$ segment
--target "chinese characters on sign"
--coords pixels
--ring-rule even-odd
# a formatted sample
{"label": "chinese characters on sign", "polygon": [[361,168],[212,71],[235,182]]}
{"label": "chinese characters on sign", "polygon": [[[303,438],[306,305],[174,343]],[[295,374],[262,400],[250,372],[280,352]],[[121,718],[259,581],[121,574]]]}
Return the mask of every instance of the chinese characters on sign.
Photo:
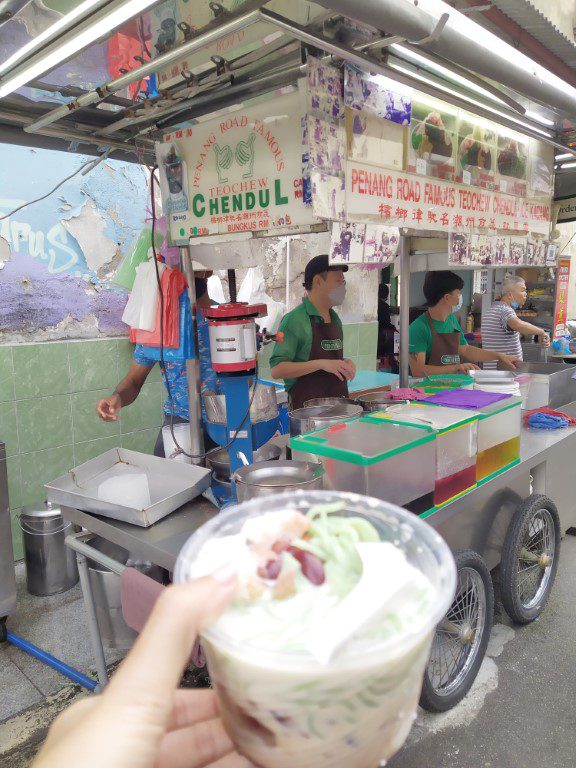
{"label": "chinese characters on sign", "polygon": [[560,259],[558,263],[558,275],[557,280],[555,309],[553,333],[553,340],[562,337],[566,332],[566,325],[569,281],[570,273],[570,259]]}
{"label": "chinese characters on sign", "polygon": [[495,234],[499,229],[527,234],[531,232],[545,236],[549,234],[550,220],[550,205],[548,201],[534,201],[492,191],[474,188],[440,180],[422,178],[414,175],[381,169],[349,161],[346,176],[346,192],[347,216],[349,220],[369,217],[377,219],[384,224],[425,230],[446,231],[467,231],[480,230]]}

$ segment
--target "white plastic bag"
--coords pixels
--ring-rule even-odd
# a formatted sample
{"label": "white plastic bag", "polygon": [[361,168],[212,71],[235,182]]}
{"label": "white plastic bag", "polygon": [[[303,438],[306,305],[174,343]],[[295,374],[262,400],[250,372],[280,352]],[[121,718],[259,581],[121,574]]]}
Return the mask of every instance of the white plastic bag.
{"label": "white plastic bag", "polygon": [[261,318],[257,318],[257,324],[260,329],[265,329],[271,334],[275,333],[282,318],[285,312],[285,306],[282,302],[277,302],[266,293],[265,283],[263,273],[261,267],[250,267],[243,281],[238,292],[238,301],[245,301],[251,304],[260,303],[266,304],[268,312],[267,316]]}
{"label": "white plastic bag", "polygon": [[[130,296],[122,316],[122,320],[131,327],[140,330],[151,331],[155,330],[159,297],[159,292],[155,265],[153,259],[140,264],[136,270],[136,276]],[[166,268],[164,264],[158,264],[160,276]]]}

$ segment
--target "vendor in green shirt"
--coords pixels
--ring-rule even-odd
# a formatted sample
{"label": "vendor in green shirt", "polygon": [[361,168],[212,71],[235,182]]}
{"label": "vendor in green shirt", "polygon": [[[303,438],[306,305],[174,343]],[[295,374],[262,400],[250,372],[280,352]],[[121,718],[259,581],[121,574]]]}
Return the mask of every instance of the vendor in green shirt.
{"label": "vendor in green shirt", "polygon": [[508,369],[514,369],[522,362],[520,358],[474,347],[468,345],[455,314],[462,306],[462,290],[464,283],[461,277],[451,271],[436,271],[426,273],[423,290],[428,308],[426,312],[409,325],[410,370],[413,376],[420,378],[435,374],[450,373],[465,373],[478,368],[480,363],[492,361],[502,362]]}
{"label": "vendor in green shirt", "polygon": [[300,305],[283,317],[278,330],[279,339],[274,348],[270,361],[272,378],[283,379],[293,410],[302,407],[306,400],[322,397],[344,397],[348,395],[347,381],[355,376],[356,370],[354,362],[343,358],[343,335],[342,322],[333,308],[342,304],[346,294],[346,285],[344,274],[349,268],[344,265],[330,265],[328,255],[315,256],[305,267],[304,286],[307,293]]}

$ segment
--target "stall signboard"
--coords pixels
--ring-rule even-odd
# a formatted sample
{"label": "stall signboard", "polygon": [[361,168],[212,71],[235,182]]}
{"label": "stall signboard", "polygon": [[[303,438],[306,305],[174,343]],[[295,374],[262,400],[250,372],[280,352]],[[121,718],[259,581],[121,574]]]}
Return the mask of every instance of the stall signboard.
{"label": "stall signboard", "polygon": [[558,223],[566,223],[576,221],[576,195],[571,195],[566,197],[557,198],[555,202],[558,211],[557,220]]}
{"label": "stall signboard", "polygon": [[568,301],[568,295],[570,272],[570,259],[560,259],[558,263],[558,272],[556,290],[555,312],[554,316],[553,339],[561,338],[566,332],[567,307]]}
{"label": "stall signboard", "polygon": [[302,197],[301,146],[301,98],[298,91],[233,112],[226,116],[169,133],[156,147],[164,207],[169,217],[171,237],[177,243],[187,243],[190,237],[271,230],[305,226],[318,222],[309,206],[305,205]]}
{"label": "stall signboard", "polygon": [[453,231],[494,233],[502,231],[548,235],[550,230],[551,200],[532,200],[461,184],[378,168],[378,167],[348,161],[346,176],[346,207],[348,220],[377,220],[383,224],[425,230],[449,232]]}

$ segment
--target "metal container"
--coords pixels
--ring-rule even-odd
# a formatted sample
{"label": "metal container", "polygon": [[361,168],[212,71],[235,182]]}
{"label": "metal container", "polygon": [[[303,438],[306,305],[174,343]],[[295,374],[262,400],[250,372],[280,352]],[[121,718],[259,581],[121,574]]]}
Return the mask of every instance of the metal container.
{"label": "metal container", "polygon": [[360,418],[363,414],[363,410],[361,406],[356,403],[351,404],[345,402],[334,405],[325,405],[302,408],[289,412],[290,437],[308,433],[352,419]]}
{"label": "metal container", "polygon": [[60,508],[42,500],[36,504],[24,507],[20,515],[20,523],[23,534],[26,566],[27,588],[30,595],[47,596],[67,591],[77,583],[79,579],[75,553],[65,546],[65,536],[71,531],[72,523],[63,520]]}
{"label": "metal container", "polygon": [[389,405],[395,402],[390,397],[390,391],[375,391],[373,392],[367,392],[357,397],[356,402],[363,407],[364,412],[376,412],[385,411],[388,405]]}
{"label": "metal container", "polygon": [[[252,423],[258,423],[272,420],[278,416],[278,406],[276,396],[276,386],[258,383],[255,393],[250,387],[250,398],[253,397],[250,409],[250,418]],[[207,422],[217,424],[226,424],[226,406],[225,395],[207,392],[202,395]]]}
{"label": "metal container", "polygon": [[[217,478],[220,480],[228,481],[230,477],[230,462],[228,450],[222,447],[217,447],[207,452],[206,459],[207,466],[213,469]],[[264,461],[278,461],[282,452],[280,447],[274,444],[266,444],[258,449],[253,451],[253,464]]]}
{"label": "metal container", "polygon": [[352,405],[356,405],[356,401],[352,398],[344,397],[328,397],[324,398],[315,398],[308,400],[303,403],[303,407],[326,406],[330,406],[339,405],[344,403]]}
{"label": "metal container", "polygon": [[322,490],[323,484],[324,470],[321,465],[298,461],[270,461],[240,468],[234,473],[233,477],[236,487],[238,501],[242,502],[252,498],[271,495],[290,490]]}
{"label": "metal container", "polygon": [[[123,616],[121,598],[120,576],[97,562],[87,559],[90,582],[95,603],[98,624],[103,643],[110,648],[125,650],[130,649],[138,634],[126,624]],[[89,546],[122,564],[131,566],[157,581],[162,581],[162,569],[148,562],[132,561],[127,550],[100,537],[96,537],[86,541]]]}
{"label": "metal container", "polygon": [[576,380],[572,377],[576,372],[576,366],[559,363],[527,362],[521,364],[517,372],[530,375],[530,384],[525,407],[529,410],[545,406],[552,408],[559,408],[571,402],[576,400]]}
{"label": "metal container", "polygon": [[203,492],[210,485],[210,470],[202,467],[179,462],[121,448],[114,448],[68,472],[45,486],[48,499],[55,503],[141,526],[147,527],[163,518]]}

